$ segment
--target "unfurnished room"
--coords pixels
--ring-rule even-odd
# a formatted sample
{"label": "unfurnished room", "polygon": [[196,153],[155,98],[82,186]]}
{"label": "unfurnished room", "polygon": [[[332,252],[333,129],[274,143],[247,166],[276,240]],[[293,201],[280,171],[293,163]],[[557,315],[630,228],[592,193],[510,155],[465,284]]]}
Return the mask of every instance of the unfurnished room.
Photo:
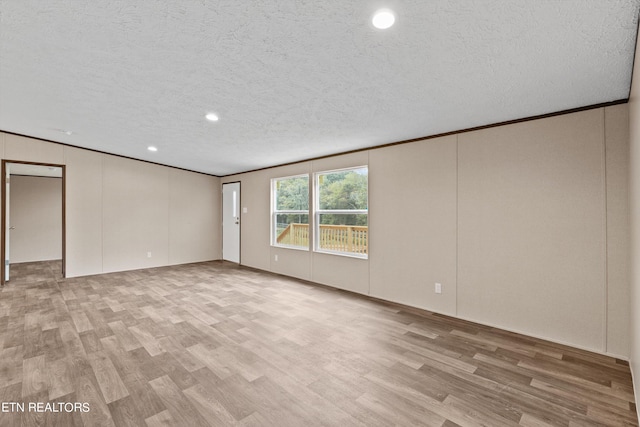
{"label": "unfurnished room", "polygon": [[638,426],[637,402],[640,383],[640,93],[638,27],[640,0],[217,1],[199,0],[0,0],[0,343],[0,426],[588,426]]}

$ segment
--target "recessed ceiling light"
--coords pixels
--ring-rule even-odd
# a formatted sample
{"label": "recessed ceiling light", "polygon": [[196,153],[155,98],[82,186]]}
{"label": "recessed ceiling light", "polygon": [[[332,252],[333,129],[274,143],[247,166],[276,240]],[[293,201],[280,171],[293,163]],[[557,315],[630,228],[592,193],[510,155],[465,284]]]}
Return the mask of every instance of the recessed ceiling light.
{"label": "recessed ceiling light", "polygon": [[372,19],[372,23],[376,28],[381,29],[386,29],[390,27],[394,24],[395,20],[395,15],[391,10],[387,9],[379,9],[374,15]]}
{"label": "recessed ceiling light", "polygon": [[207,120],[212,121],[218,121],[219,119],[219,117],[214,113],[209,113],[205,116]]}
{"label": "recessed ceiling light", "polygon": [[157,147],[153,146],[149,146],[147,147],[148,151],[154,152],[157,152],[158,151]]}

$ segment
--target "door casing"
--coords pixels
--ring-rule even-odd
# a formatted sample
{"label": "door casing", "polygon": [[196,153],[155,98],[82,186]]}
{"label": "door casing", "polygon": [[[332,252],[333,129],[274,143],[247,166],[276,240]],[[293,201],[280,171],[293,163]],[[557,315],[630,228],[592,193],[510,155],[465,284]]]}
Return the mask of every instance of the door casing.
{"label": "door casing", "polygon": [[65,165],[45,163],[11,160],[2,160],[1,172],[3,180],[1,203],[1,242],[0,255],[2,262],[0,280],[0,285],[5,286],[6,270],[6,249],[7,205],[6,182],[7,164],[25,164],[49,167],[59,167],[62,171],[62,260],[62,278],[66,277],[66,174]]}

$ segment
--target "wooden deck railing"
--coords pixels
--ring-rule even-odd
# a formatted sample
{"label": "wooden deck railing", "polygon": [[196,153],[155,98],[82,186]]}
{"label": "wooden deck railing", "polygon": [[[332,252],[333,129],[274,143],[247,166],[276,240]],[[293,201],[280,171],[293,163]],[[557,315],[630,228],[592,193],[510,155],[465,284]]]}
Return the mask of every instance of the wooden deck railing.
{"label": "wooden deck railing", "polygon": [[303,224],[291,223],[278,235],[277,239],[277,243],[281,244],[297,246],[308,246],[309,238],[309,224]]}
{"label": "wooden deck railing", "polygon": [[[321,249],[354,253],[363,255],[368,254],[368,226],[362,226],[332,225],[325,224],[321,224],[318,242]],[[308,246],[309,242],[309,224],[303,224],[291,223],[277,236],[277,243],[281,244],[297,246]]]}

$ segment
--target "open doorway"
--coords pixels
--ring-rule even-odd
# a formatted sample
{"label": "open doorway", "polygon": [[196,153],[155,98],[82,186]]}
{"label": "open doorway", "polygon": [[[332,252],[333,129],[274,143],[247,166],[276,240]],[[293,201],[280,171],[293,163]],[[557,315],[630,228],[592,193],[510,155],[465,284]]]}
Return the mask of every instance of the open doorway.
{"label": "open doorway", "polygon": [[2,175],[5,179],[4,191],[2,191],[2,241],[1,246],[2,270],[1,281],[2,285],[8,282],[14,283],[31,282],[65,277],[65,169],[64,165],[2,160]]}

